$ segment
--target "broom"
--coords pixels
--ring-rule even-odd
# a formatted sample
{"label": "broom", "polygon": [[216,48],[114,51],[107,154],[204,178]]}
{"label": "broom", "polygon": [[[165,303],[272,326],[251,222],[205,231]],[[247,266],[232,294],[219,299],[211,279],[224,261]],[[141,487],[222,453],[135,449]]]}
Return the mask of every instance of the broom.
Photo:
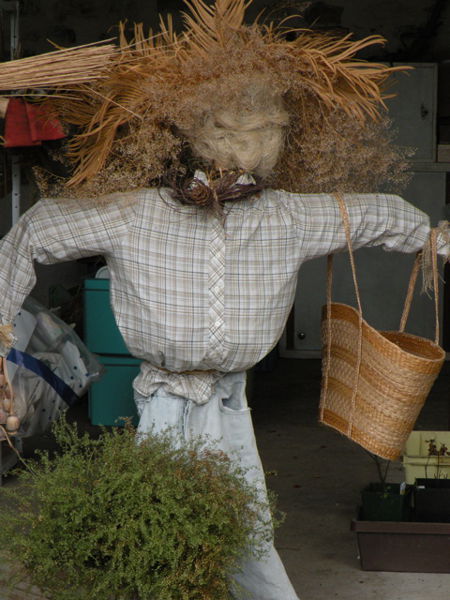
{"label": "broom", "polygon": [[[62,49],[35,56],[0,63],[0,90],[10,91],[24,89],[32,89],[39,90],[40,95],[48,95],[41,89],[47,87],[65,89],[63,87],[86,83],[103,78],[106,74],[106,69],[111,61],[117,54],[118,50],[115,45],[97,42],[67,49]],[[4,93],[0,95],[8,95]]]}

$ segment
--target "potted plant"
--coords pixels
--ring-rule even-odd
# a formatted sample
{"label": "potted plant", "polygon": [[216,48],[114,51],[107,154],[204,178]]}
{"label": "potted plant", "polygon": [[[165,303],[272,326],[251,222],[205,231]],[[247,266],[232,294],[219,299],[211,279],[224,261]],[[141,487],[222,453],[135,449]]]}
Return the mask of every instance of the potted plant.
{"label": "potted plant", "polygon": [[92,439],[86,434],[79,436],[76,427],[62,421],[53,429],[60,449],[53,458],[42,452],[35,461],[25,461],[26,468],[18,472],[19,484],[1,489],[0,530],[0,551],[5,561],[17,565],[16,579],[26,579],[53,600],[135,600],[151,598],[162,600],[189,600],[193,598],[212,598],[223,600],[240,597],[239,589],[230,589],[229,575],[239,569],[239,564],[255,541],[257,554],[264,554],[264,542],[272,536],[269,507],[260,500],[257,490],[246,483],[243,471],[221,452],[205,448],[201,438],[182,448],[176,447],[169,435],[150,436],[145,442],[137,443],[133,428],[104,430],[98,439]]}
{"label": "potted plant", "polygon": [[447,458],[450,454],[446,443],[442,442],[438,444],[435,438],[427,439],[428,447],[428,456],[429,460],[433,460],[433,469],[434,477],[429,477],[428,468],[428,464],[425,464],[425,477],[419,477],[415,479],[414,494],[414,519],[417,521],[450,523],[450,481],[441,467],[448,467],[448,460]]}
{"label": "potted plant", "polygon": [[[376,484],[371,484],[362,493],[362,505],[358,519],[352,519],[351,529],[356,533],[362,570],[413,572],[450,573],[450,522],[428,522],[432,519],[421,519],[421,515],[417,508],[417,500],[422,490],[411,481],[411,462],[405,470],[406,482],[399,485],[386,483],[389,463],[384,466],[378,457],[371,455],[376,462],[379,480]],[[443,461],[448,465],[445,448],[436,446],[437,456],[428,445],[429,462]],[[438,492],[442,492],[449,480],[441,478]],[[424,463],[414,464],[414,469],[424,469]],[[450,500],[443,501],[449,506]],[[414,457],[414,461],[423,459]],[[438,505],[443,508],[440,500]],[[436,477],[430,480],[436,482]]]}
{"label": "potted plant", "polygon": [[362,520],[379,521],[404,521],[408,520],[410,516],[411,499],[411,486],[408,486],[404,483],[387,483],[387,477],[391,463],[388,460],[384,461],[377,456],[369,452],[369,454],[375,463],[378,475],[378,481],[369,483],[361,492],[361,502],[360,517]]}

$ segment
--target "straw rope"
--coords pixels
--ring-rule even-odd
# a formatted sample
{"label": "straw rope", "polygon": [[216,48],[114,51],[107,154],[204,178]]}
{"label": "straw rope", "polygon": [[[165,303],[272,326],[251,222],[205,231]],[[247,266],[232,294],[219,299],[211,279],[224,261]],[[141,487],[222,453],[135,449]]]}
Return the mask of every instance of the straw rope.
{"label": "straw rope", "polygon": [[400,322],[399,329],[400,333],[404,331],[409,314],[412,302],[413,295],[418,274],[421,266],[422,260],[422,252],[417,252],[415,260],[411,274],[406,296],[404,304],[404,307]]}
{"label": "straw rope", "polygon": [[[435,311],[435,343],[439,344],[440,332],[439,309],[439,283],[437,259],[437,238],[440,232],[440,228],[433,228],[430,233],[429,239],[424,250],[417,253],[416,258],[411,275],[399,328],[400,333],[404,331],[411,307],[414,290],[419,270],[421,266],[430,273],[431,271]],[[428,267],[425,266],[428,261],[430,266]],[[425,254],[428,254],[428,258],[425,258]]]}
{"label": "straw rope", "polygon": [[327,394],[329,387],[329,375],[331,360],[331,341],[332,337],[331,320],[332,316],[331,311],[332,275],[332,267],[333,255],[327,255],[327,278],[326,297],[327,299],[325,308],[326,312],[326,318],[322,320],[322,327],[324,322],[327,328],[326,335],[323,336],[327,342],[325,345],[326,355],[321,384],[321,392],[319,406],[319,421],[323,422],[325,418],[324,412],[325,410],[325,401],[327,398]]}
{"label": "straw rope", "polygon": [[362,334],[363,330],[362,324],[363,320],[362,313],[362,308],[358,284],[356,276],[356,271],[352,247],[350,231],[350,226],[348,214],[342,194],[338,193],[337,192],[336,197],[338,201],[341,214],[344,225],[345,232],[349,253],[353,280],[357,303],[359,311],[357,358],[357,363],[355,369],[355,381],[353,386],[353,390],[350,415],[348,426],[348,431],[347,435],[351,436],[351,431],[356,404],[356,399],[358,390],[360,375],[362,356],[362,344],[363,338]]}
{"label": "straw rope", "polygon": [[[433,283],[433,266],[432,236],[431,236],[423,248],[422,267],[422,272],[423,278],[422,291],[427,293],[432,289]],[[450,236],[449,221],[441,221],[435,229],[436,245],[438,237],[448,248],[450,245]],[[450,256],[447,256],[447,260],[449,260]]]}

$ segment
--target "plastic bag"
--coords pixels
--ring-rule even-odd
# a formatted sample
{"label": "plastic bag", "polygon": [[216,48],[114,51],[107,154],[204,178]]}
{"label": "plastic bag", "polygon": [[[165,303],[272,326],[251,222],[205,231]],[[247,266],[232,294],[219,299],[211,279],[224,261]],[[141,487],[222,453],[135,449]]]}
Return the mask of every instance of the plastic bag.
{"label": "plastic bag", "polygon": [[14,331],[17,341],[7,356],[7,367],[14,393],[14,404],[15,412],[21,421],[19,436],[26,437],[44,432],[60,412],[77,403],[86,392],[90,384],[101,376],[103,368],[96,358],[86,347],[72,328],[33,298],[28,296],[14,322]]}

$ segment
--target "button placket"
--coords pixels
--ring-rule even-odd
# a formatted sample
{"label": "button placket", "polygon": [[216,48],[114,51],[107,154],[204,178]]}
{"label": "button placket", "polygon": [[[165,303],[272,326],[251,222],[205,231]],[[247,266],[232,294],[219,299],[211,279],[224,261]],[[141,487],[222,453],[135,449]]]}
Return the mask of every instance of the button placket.
{"label": "button placket", "polygon": [[210,253],[209,280],[209,345],[207,358],[208,362],[220,364],[224,358],[225,352],[224,344],[225,340],[225,322],[224,318],[225,302],[225,230],[221,219],[214,218],[211,224]]}

